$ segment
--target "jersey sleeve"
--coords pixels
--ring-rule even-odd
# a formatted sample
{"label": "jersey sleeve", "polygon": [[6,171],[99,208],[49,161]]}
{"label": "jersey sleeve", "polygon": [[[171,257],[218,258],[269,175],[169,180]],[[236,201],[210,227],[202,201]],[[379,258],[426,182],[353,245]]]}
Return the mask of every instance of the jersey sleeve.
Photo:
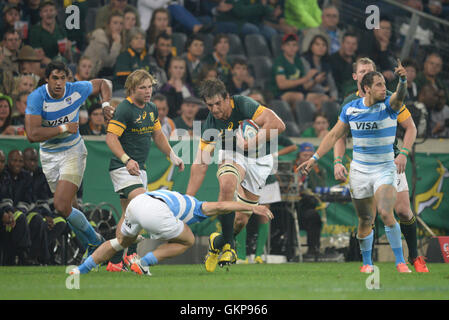
{"label": "jersey sleeve", "polygon": [[391,96],[388,96],[385,100],[384,102],[388,110],[393,114],[397,116],[399,113],[399,111],[396,111],[391,108],[390,99],[391,101]]}
{"label": "jersey sleeve", "polygon": [[114,134],[120,137],[126,129],[128,124],[128,113],[129,115],[128,109],[126,104],[121,103],[117,107],[114,113],[113,119],[110,120],[106,131]]}
{"label": "jersey sleeve", "polygon": [[397,121],[400,123],[406,120],[411,117],[411,113],[410,112],[405,105],[403,105],[400,110],[398,116]]}
{"label": "jersey sleeve", "polygon": [[154,115],[154,126],[153,131],[161,130],[162,128],[158,114],[158,109],[157,109],[156,105],[152,104]]}
{"label": "jersey sleeve", "polygon": [[339,118],[339,120],[347,124],[349,123],[349,120],[347,114],[347,110],[350,105],[349,103],[345,105],[344,105],[341,111]]}
{"label": "jersey sleeve", "polygon": [[34,91],[28,96],[27,101],[27,106],[25,112],[25,114],[36,115],[42,115],[43,108],[43,104],[44,100],[41,94],[39,89],[37,89]]}
{"label": "jersey sleeve", "polygon": [[87,99],[91,94],[93,90],[93,87],[91,82],[89,81],[77,81],[72,84],[74,91],[76,91],[80,93],[82,97],[83,100]]}
{"label": "jersey sleeve", "polygon": [[200,222],[208,218],[207,216],[203,214],[202,209],[202,205],[204,202],[205,201],[200,201],[194,197],[193,198],[195,202],[195,208],[193,213],[194,215],[198,220]]}
{"label": "jersey sleeve", "polygon": [[212,152],[215,147],[216,142],[214,135],[211,135],[207,134],[207,130],[210,129],[215,129],[214,125],[213,124],[213,116],[209,113],[208,117],[207,117],[202,126],[202,129],[200,143],[200,149],[204,151],[208,151]]}
{"label": "jersey sleeve", "polygon": [[242,114],[245,119],[250,119],[255,120],[266,108],[257,102],[253,99],[249,97],[243,96],[234,96],[232,102],[230,102],[234,104],[234,108],[239,108],[240,113]]}

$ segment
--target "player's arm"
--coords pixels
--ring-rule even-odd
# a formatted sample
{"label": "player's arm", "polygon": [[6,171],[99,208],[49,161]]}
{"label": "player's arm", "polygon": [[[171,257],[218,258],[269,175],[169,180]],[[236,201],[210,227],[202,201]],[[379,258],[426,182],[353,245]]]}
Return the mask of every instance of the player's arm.
{"label": "player's arm", "polygon": [[346,147],[346,135],[344,135],[344,136],[338,139],[335,144],[333,149],[334,155],[334,178],[337,180],[346,180],[346,177],[348,173],[346,169],[343,164],[343,158],[345,153]]}
{"label": "player's arm", "polygon": [[246,211],[250,211],[258,215],[264,216],[270,219],[273,219],[273,215],[271,211],[267,207],[260,205],[256,206],[252,206],[238,202],[234,201],[222,201],[220,202],[203,202],[202,207],[202,211],[204,215],[208,216],[212,216],[230,213],[233,212]]}
{"label": "player's arm", "polygon": [[256,111],[252,119],[259,127],[258,133],[255,137],[248,141],[240,141],[243,145],[245,150],[250,146],[254,146],[258,145],[259,141],[268,142],[270,139],[272,134],[275,133],[276,136],[282,133],[285,129],[285,124],[276,113],[269,109],[265,107],[260,106]]}
{"label": "player's arm", "polygon": [[308,174],[310,170],[314,165],[319,158],[323,156],[335,145],[336,141],[342,137],[348,132],[349,128],[349,124],[346,123],[340,120],[338,120],[334,127],[329,131],[323,139],[316,152],[314,156],[310,159],[301,164],[298,168],[304,174]]}
{"label": "player's arm", "polygon": [[160,128],[160,125],[158,121],[159,127],[153,131],[152,136],[155,143],[159,150],[164,153],[167,157],[169,157],[171,162],[177,166],[178,166],[180,172],[184,171],[184,164],[182,160],[175,154],[168,141],[165,135]]}
{"label": "player's arm", "polygon": [[42,142],[48,140],[57,136],[63,133],[67,132],[72,134],[77,133],[78,129],[78,122],[69,122],[59,126],[53,127],[42,127],[42,118],[40,115],[26,114],[25,117],[25,128],[27,139],[31,142]]}
{"label": "player's arm", "polygon": [[400,60],[398,58],[398,65],[395,69],[395,73],[397,73],[400,77],[396,90],[391,96],[390,99],[390,104],[391,108],[395,111],[399,111],[403,105],[404,104],[404,100],[407,94],[407,80],[406,71],[404,67],[402,65]]}
{"label": "player's arm", "polygon": [[211,160],[211,154],[213,150],[212,143],[208,143],[202,140],[201,139],[199,147],[197,151],[195,159],[193,164],[191,165],[190,176],[186,192],[187,195],[195,196],[201,186],[207,171],[209,164]]}
{"label": "player's arm", "polygon": [[107,121],[108,121],[112,118],[114,110],[109,104],[109,102],[112,96],[112,83],[110,80],[104,79],[94,79],[90,81],[92,84],[93,89],[92,90],[92,95],[101,95],[102,100],[103,102],[102,107],[103,105],[103,113]]}
{"label": "player's arm", "polygon": [[134,160],[127,155],[124,150],[119,140],[119,136],[116,134],[109,131],[109,125],[108,127],[108,131],[106,135],[106,143],[114,155],[124,163],[129,174],[139,176],[140,172],[139,164]]}
{"label": "player's arm", "polygon": [[400,124],[405,130],[403,141],[403,145],[401,150],[399,154],[395,159],[395,165],[396,163],[398,173],[404,173],[407,162],[407,157],[415,141],[417,133],[417,130],[412,117],[410,116],[405,120],[401,121]]}

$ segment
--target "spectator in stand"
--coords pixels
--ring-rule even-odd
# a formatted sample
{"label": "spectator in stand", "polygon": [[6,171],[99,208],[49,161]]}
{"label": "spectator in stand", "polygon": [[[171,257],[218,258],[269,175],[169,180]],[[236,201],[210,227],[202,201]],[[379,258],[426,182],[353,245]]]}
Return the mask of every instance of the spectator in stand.
{"label": "spectator in stand", "polygon": [[[146,31],[146,38],[148,45],[148,52],[153,55],[158,36],[163,33],[165,33],[169,36],[173,35],[172,34],[172,28],[170,25],[170,14],[168,10],[164,8],[159,8],[154,10],[152,16],[150,25]],[[172,49],[173,50],[177,49],[174,46]],[[172,52],[175,54],[177,52]]]}
{"label": "spectator in stand", "polygon": [[96,103],[91,105],[88,111],[88,122],[84,124],[79,126],[79,131],[81,135],[86,135],[97,136],[106,135],[106,130],[104,118],[102,108],[100,104]]}
{"label": "spectator in stand", "polygon": [[[320,201],[313,193],[316,187],[321,187],[325,186],[326,176],[326,170],[317,164],[310,173],[306,176],[301,175],[299,178],[299,188],[301,196],[301,200],[295,204],[296,209],[298,216],[300,230],[305,230],[307,234],[307,252],[303,257],[305,261],[317,261],[320,256],[320,242],[322,223],[321,217],[317,209]],[[315,151],[315,149],[312,144],[305,142],[300,145],[296,160],[295,161],[295,168],[312,157]]]}
{"label": "spectator in stand", "polygon": [[188,38],[185,47],[185,51],[181,57],[186,61],[186,83],[193,87],[198,85],[198,76],[203,65],[201,61],[204,51],[204,39],[199,35],[193,35]]}
{"label": "spectator in stand", "polygon": [[218,78],[225,83],[227,82],[230,75],[231,70],[231,66],[228,60],[227,56],[230,48],[228,35],[224,34],[217,34],[214,38],[213,45],[214,49],[213,52],[202,59],[203,64],[210,65],[216,69],[218,73]]}
{"label": "spectator in stand", "polygon": [[284,11],[287,24],[294,26],[300,30],[308,28],[313,28],[318,27],[321,23],[321,16],[322,12],[318,4],[318,0],[303,0],[299,1],[295,0],[285,0]]}
{"label": "spectator in stand", "polygon": [[338,90],[338,94],[340,98],[345,97],[349,93],[354,91],[353,89],[355,85],[354,81],[352,77],[353,69],[353,64],[356,60],[356,53],[358,45],[358,39],[355,33],[345,33],[342,40],[340,48],[338,51],[331,55],[329,60],[331,67],[332,73]]}
{"label": "spectator in stand", "polygon": [[65,219],[55,214],[54,208],[51,204],[53,196],[47,182],[41,167],[38,166],[39,158],[37,150],[30,147],[23,150],[24,168],[32,177],[32,185],[33,203],[31,213],[35,213],[44,218],[46,225],[47,240],[49,251],[49,264],[55,264],[54,257],[54,252],[53,248],[55,247],[57,238],[62,235],[66,228],[66,223]]}
{"label": "spectator in stand", "polygon": [[114,85],[114,90],[119,90],[124,88],[125,82],[128,76],[133,71],[137,69],[144,69],[150,73],[150,63],[145,46],[145,32],[140,29],[136,28],[131,30],[129,34],[129,42],[127,46],[127,50],[123,52],[118,56],[114,69],[114,77],[113,81]]}
{"label": "spectator in stand", "polygon": [[21,35],[13,28],[8,28],[3,35],[3,43],[0,48],[3,59],[1,62],[0,67],[4,70],[10,71],[15,75],[19,73],[19,64],[17,60],[22,43]]}
{"label": "spectator in stand", "polygon": [[[430,126],[431,136],[434,138],[449,138],[449,107],[446,103],[445,93],[443,89],[436,89],[436,103],[430,111]],[[426,90],[424,86],[423,91]]]}
{"label": "spectator in stand", "polygon": [[[255,33],[263,35],[269,44],[272,36],[277,34],[277,31],[273,28],[263,23],[265,19],[270,17],[273,13],[273,8],[269,6],[267,0],[254,1],[248,0],[225,0],[224,4],[228,6],[217,7],[218,13],[216,19],[218,23],[227,23],[236,24],[238,28],[238,32],[237,33],[244,37],[246,35]],[[230,29],[226,30],[226,32],[234,32],[235,26]],[[217,27],[220,32],[224,32],[219,25]]]}
{"label": "spectator in stand", "polygon": [[30,234],[25,214],[21,211],[17,210],[14,205],[14,195],[11,187],[13,182],[8,169],[6,169],[6,156],[3,150],[0,150],[0,221],[0,246],[2,246],[3,256],[3,265],[16,265],[16,255],[19,259],[19,264],[25,264],[27,263],[31,241],[30,240]]}
{"label": "spectator in stand", "polygon": [[111,12],[119,12],[123,15],[125,10],[132,10],[136,12],[136,24],[138,25],[140,20],[139,15],[136,8],[128,3],[128,0],[110,0],[109,4],[106,5],[100,8],[97,13],[95,23],[95,29],[104,28],[105,25],[109,24],[109,16]]}
{"label": "spectator in stand", "polygon": [[12,117],[11,122],[12,126],[14,126],[16,135],[25,135],[25,129],[24,131],[25,121],[25,114],[27,99],[30,92],[26,91],[22,91],[16,96],[15,101],[15,113]]}
{"label": "spectator in stand", "polygon": [[185,82],[186,66],[185,60],[180,57],[173,57],[170,62],[169,73],[168,71],[169,79],[161,88],[160,93],[166,95],[169,108],[168,116],[174,119],[179,115],[180,115],[180,111],[183,100],[194,95],[193,89]]}
{"label": "spectator in stand", "polygon": [[0,19],[0,34],[4,34],[5,31],[9,29],[15,29],[15,26],[16,22],[20,21],[20,10],[19,5],[16,4],[6,3],[3,8],[2,11],[2,19]]}
{"label": "spectator in stand", "polygon": [[[124,37],[123,44],[127,44],[131,41],[130,37],[132,30],[136,28],[140,30],[140,23],[137,18],[138,18],[136,10],[130,8],[126,8],[124,11],[123,35]],[[123,46],[122,51],[124,51],[128,48],[124,47]],[[145,39],[145,34],[144,37]]]}
{"label": "spectator in stand", "polygon": [[58,24],[56,19],[57,15],[57,9],[55,3],[50,0],[44,0],[39,7],[41,20],[38,24],[31,27],[29,40],[31,47],[34,48],[44,64],[47,64],[59,54],[70,62],[72,58],[71,53],[71,42],[67,39],[67,35],[64,27],[63,27]]}
{"label": "spectator in stand", "polygon": [[[150,63],[153,64],[165,72],[165,79],[167,79],[168,71],[169,71],[170,61],[174,55],[173,56],[172,49],[172,40],[171,36],[164,32],[159,34],[156,39],[155,46],[153,54],[151,54],[150,59]],[[159,84],[163,86],[163,83]]]}
{"label": "spectator in stand", "polygon": [[293,111],[297,101],[303,101],[306,93],[315,83],[314,78],[317,74],[319,70],[311,69],[306,75],[302,61],[302,60],[297,54],[299,49],[298,36],[295,34],[286,34],[282,40],[282,54],[274,59],[272,70],[272,79],[270,84],[270,88],[274,98],[288,102]]}
{"label": "spectator in stand", "polygon": [[317,75],[313,78],[313,85],[308,90],[306,100],[313,103],[318,111],[322,109],[322,104],[327,101],[336,101],[338,98],[338,90],[333,77],[328,51],[329,44],[324,36],[320,35],[313,36],[313,38],[306,52],[302,55],[301,60],[304,67],[304,71],[306,74],[311,70],[316,70],[318,71]]}
{"label": "spectator in stand", "polygon": [[26,74],[21,74],[16,78],[15,79],[15,84],[14,89],[12,93],[12,97],[13,97],[17,96],[20,92],[26,92],[30,93],[37,87],[37,83],[32,75]]}
{"label": "spectator in stand", "polygon": [[176,128],[176,127],[172,119],[168,117],[168,113],[169,109],[167,102],[167,98],[162,94],[158,93],[152,96],[152,101],[156,106],[158,110],[158,118],[160,122],[161,126],[161,128],[165,136],[169,139],[172,133]]}
{"label": "spectator in stand", "polygon": [[28,22],[28,28],[40,22],[39,6],[41,1],[42,0],[25,0],[26,4],[22,9],[22,19]]}
{"label": "spectator in stand", "polygon": [[440,54],[433,52],[427,55],[425,59],[422,71],[417,74],[415,81],[420,92],[425,84],[430,83],[436,88],[444,90],[446,98],[446,104],[449,104],[449,89],[446,85],[443,78],[441,77],[441,73],[443,66],[443,60]]}
{"label": "spectator in stand", "polygon": [[217,79],[218,77],[218,72],[215,66],[211,65],[203,64],[203,65],[198,75],[197,84],[193,87],[195,91],[195,96],[200,96],[199,90],[200,86],[200,85],[204,80]]}
{"label": "spectator in stand", "polygon": [[423,11],[425,12],[433,15],[440,18],[445,19],[449,18],[449,1],[445,0],[429,0],[431,1],[426,1],[426,2],[423,7]]}
{"label": "spectator in stand", "polygon": [[92,77],[94,78],[98,76],[109,75],[113,75],[113,68],[116,62],[117,58],[121,51],[123,43],[123,14],[118,11],[113,11],[109,16],[107,22],[104,27],[94,30],[90,38],[88,46],[83,54],[92,60],[93,64]]}
{"label": "spectator in stand", "polygon": [[201,32],[206,33],[212,31],[212,18],[209,16],[196,17],[188,10],[183,5],[182,1],[164,0],[139,0],[137,5],[140,13],[142,16],[142,21],[147,21],[142,27],[146,29],[151,20],[152,15],[157,9],[162,8],[167,9],[170,13],[176,28],[180,30],[180,32],[191,34],[195,34]]}
{"label": "spectator in stand", "polygon": [[408,92],[407,96],[405,100],[405,104],[406,104],[417,101],[418,97],[418,89],[417,85],[415,81],[418,70],[419,70],[417,62],[412,59],[405,59],[402,63],[407,72],[407,86]]}
{"label": "spectator in stand", "polygon": [[13,105],[12,99],[8,96],[1,94],[0,95],[0,135],[13,135],[15,134],[15,130],[13,126],[11,125],[12,109],[12,103]]}
{"label": "spectator in stand", "polygon": [[298,28],[292,25],[290,25],[286,22],[284,10],[284,0],[268,0],[268,4],[273,10],[272,14],[264,19],[264,24],[274,29],[281,34],[287,34],[291,33],[298,34],[300,32]]}
{"label": "spectator in stand", "polygon": [[393,71],[396,65],[396,61],[395,54],[397,49],[395,46],[393,39],[393,27],[391,21],[386,17],[381,17],[379,21],[379,29],[375,29],[367,31],[360,37],[364,40],[359,43],[357,55],[369,57],[374,61],[378,69],[383,75],[387,83],[387,87],[395,78]]}
{"label": "spectator in stand", "polygon": [[93,64],[92,60],[88,57],[86,56],[82,56],[79,60],[77,65],[76,72],[74,76],[75,81],[87,81],[92,79],[92,77],[91,73],[93,68]]}
{"label": "spectator in stand", "polygon": [[77,7],[79,11],[79,15],[76,16],[77,23],[79,20],[79,28],[74,28],[70,29],[66,28],[67,37],[71,42],[73,46],[73,50],[77,52],[77,54],[83,53],[87,45],[87,25],[86,21],[89,8],[89,3],[85,0],[68,0],[63,2],[63,8],[65,13],[64,20],[60,21],[75,22],[73,14],[75,12],[71,10],[71,7],[68,11],[67,8],[73,5]]}
{"label": "spectator in stand", "polygon": [[314,115],[312,127],[307,128],[307,129],[302,132],[301,137],[305,137],[324,138],[324,137],[329,131],[329,121],[327,117],[324,113],[320,112],[318,112]]}
{"label": "spectator in stand", "polygon": [[193,137],[194,122],[201,105],[203,104],[201,100],[192,96],[183,100],[180,111],[180,115],[173,120],[176,128],[172,135],[172,136],[176,137],[187,136]]}
{"label": "spectator in stand", "polygon": [[254,84],[254,79],[249,72],[248,65],[247,61],[241,58],[235,58],[230,66],[232,66],[231,71],[231,76],[228,80],[226,84],[227,90],[231,96],[234,95],[247,95]]}
{"label": "spectator in stand", "polygon": [[304,49],[307,48],[312,38],[319,34],[324,34],[330,44],[329,49],[329,54],[336,53],[340,48],[344,32],[344,31],[338,28],[339,18],[339,11],[337,7],[331,4],[323,8],[321,18],[322,21],[319,27],[304,30],[304,36],[301,47]]}
{"label": "spectator in stand", "polygon": [[31,46],[25,45],[20,49],[17,60],[19,64],[19,74],[31,74],[33,77],[35,82],[38,83],[40,79],[45,77],[44,70],[41,66],[42,60]]}

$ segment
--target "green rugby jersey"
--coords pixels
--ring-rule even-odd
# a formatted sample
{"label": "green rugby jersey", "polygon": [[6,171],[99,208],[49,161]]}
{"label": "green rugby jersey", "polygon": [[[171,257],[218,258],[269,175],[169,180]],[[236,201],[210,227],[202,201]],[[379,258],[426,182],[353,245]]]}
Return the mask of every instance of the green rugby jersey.
{"label": "green rugby jersey", "polygon": [[[210,129],[220,130],[219,138],[222,142],[220,147],[223,149],[228,146],[232,146],[232,150],[236,151],[236,141],[233,131],[237,129],[239,125],[243,120],[250,119],[254,120],[267,108],[254,100],[246,96],[234,95],[230,99],[232,110],[230,117],[226,120],[220,120],[213,117],[212,113],[209,114],[202,126],[201,144],[200,145],[202,150],[207,150],[212,151],[215,146],[217,136],[213,134],[213,130],[210,134],[206,131]],[[270,144],[269,140],[266,144],[266,150],[264,155],[270,153]],[[226,137],[231,137],[233,141],[226,143],[226,142]],[[246,151],[244,155],[248,155]]]}
{"label": "green rugby jersey", "polygon": [[[411,115],[409,111],[404,104],[401,108],[398,115],[397,119],[398,123],[400,123],[411,117]],[[358,91],[351,94],[345,98],[341,106],[340,112],[346,104],[354,100],[361,98],[359,95],[359,91]],[[398,142],[398,138],[396,137],[393,145],[394,153],[394,157],[398,157],[396,156],[399,155],[400,150],[397,146]],[[388,90],[387,91],[386,93],[387,97],[390,96],[394,93]],[[349,131],[349,135],[351,134]]]}
{"label": "green rugby jersey", "polygon": [[[151,144],[152,133],[157,130],[161,130],[161,126],[159,121],[157,108],[152,102],[146,103],[144,107],[140,108],[132,102],[131,98],[128,97],[118,105],[114,113],[113,119],[109,123],[106,131],[117,135],[125,153],[138,163],[140,168],[144,170],[146,160],[148,156]],[[115,155],[111,158],[109,169],[110,171],[125,166]]]}

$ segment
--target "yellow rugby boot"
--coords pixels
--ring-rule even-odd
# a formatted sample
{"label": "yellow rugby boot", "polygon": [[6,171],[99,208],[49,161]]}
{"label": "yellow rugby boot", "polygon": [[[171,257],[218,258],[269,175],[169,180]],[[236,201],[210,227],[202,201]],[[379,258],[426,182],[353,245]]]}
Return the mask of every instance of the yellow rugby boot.
{"label": "yellow rugby boot", "polygon": [[213,232],[209,237],[209,249],[204,262],[206,270],[206,271],[210,272],[214,272],[218,263],[219,253],[220,255],[220,250],[216,248],[215,248],[213,243],[215,238],[221,234],[217,232]]}
{"label": "yellow rugby boot", "polygon": [[219,259],[218,264],[221,266],[219,267],[228,266],[231,264],[235,264],[237,260],[237,255],[234,249],[231,248],[230,244],[225,244],[222,249],[222,253]]}

